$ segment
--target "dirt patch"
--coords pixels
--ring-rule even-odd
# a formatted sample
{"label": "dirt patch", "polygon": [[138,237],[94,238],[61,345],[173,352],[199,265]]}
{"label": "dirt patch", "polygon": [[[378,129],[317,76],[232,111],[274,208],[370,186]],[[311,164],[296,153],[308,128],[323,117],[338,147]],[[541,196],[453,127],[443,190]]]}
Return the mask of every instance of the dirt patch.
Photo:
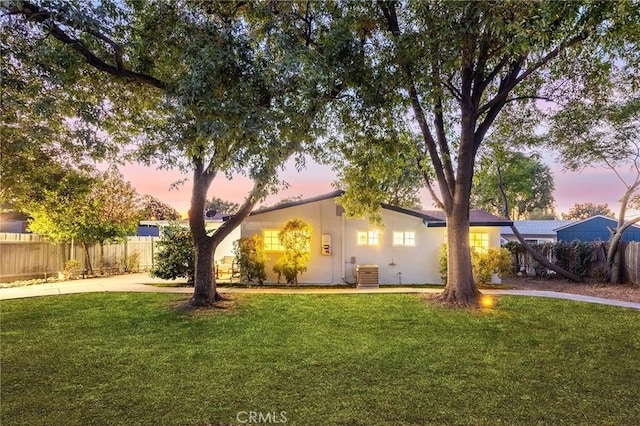
{"label": "dirt patch", "polygon": [[604,283],[592,282],[576,283],[564,280],[558,280],[540,279],[524,277],[512,277],[503,280],[502,288],[509,288],[525,290],[535,290],[552,291],[577,294],[588,296],[605,298],[637,303],[640,303],[640,286],[622,285],[613,285]]}
{"label": "dirt patch", "polygon": [[190,303],[190,299],[182,300],[174,304],[172,307],[175,312],[182,314],[202,316],[200,315],[214,315],[232,312],[239,307],[239,301],[232,295],[226,295],[221,299],[208,306],[194,306]]}

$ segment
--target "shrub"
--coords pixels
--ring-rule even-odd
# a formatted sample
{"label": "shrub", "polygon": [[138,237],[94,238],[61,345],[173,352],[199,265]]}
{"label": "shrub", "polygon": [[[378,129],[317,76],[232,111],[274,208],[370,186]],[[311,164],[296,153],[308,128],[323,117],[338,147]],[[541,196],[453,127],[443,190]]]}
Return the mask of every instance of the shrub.
{"label": "shrub", "polygon": [[556,264],[564,269],[582,277],[588,276],[591,263],[591,259],[594,249],[594,244],[592,243],[575,240],[570,243],[559,241],[553,245],[552,252],[556,260]]}
{"label": "shrub", "polygon": [[120,260],[123,270],[123,272],[128,273],[140,270],[139,269],[141,256],[139,251],[135,251],[126,256],[123,254]]}
{"label": "shrub", "polygon": [[448,253],[447,244],[443,243],[440,247],[439,256],[439,271],[442,281],[446,286],[447,282],[448,260]]}
{"label": "shrub", "polygon": [[511,252],[505,248],[489,248],[487,253],[479,253],[474,250],[471,251],[472,269],[473,269],[474,279],[478,284],[486,284],[491,281],[491,277],[495,274],[501,277],[506,277],[513,269]]}
{"label": "shrub", "polygon": [[280,230],[278,237],[281,245],[284,246],[285,250],[282,256],[276,260],[273,270],[278,274],[278,280],[283,274],[289,284],[298,284],[297,275],[306,271],[308,262],[310,258],[310,241],[312,229],[308,224],[297,218],[286,223],[284,227]]}
{"label": "shrub", "polygon": [[256,282],[261,286],[266,278],[266,267],[267,257],[264,251],[263,239],[259,234],[252,237],[248,237],[242,238],[234,242],[234,252],[240,271],[241,280],[248,283]]}
{"label": "shrub", "polygon": [[63,272],[66,274],[70,274],[80,269],[81,265],[79,261],[75,259],[70,259],[64,263]]}
{"label": "shrub", "polygon": [[[513,262],[511,252],[505,248],[489,248],[488,253],[479,253],[475,250],[471,250],[471,260],[474,279],[477,284],[486,284],[491,281],[491,277],[495,274],[501,277],[507,276],[513,269]],[[440,248],[439,267],[439,271],[442,279],[445,284],[447,283],[447,265],[448,253],[446,244],[442,244]]]}
{"label": "shrub", "polygon": [[176,224],[172,224],[165,228],[161,237],[157,244],[158,250],[154,257],[154,265],[150,273],[151,276],[166,279],[186,278],[188,283],[192,285],[194,281],[195,261],[195,250],[190,230]]}

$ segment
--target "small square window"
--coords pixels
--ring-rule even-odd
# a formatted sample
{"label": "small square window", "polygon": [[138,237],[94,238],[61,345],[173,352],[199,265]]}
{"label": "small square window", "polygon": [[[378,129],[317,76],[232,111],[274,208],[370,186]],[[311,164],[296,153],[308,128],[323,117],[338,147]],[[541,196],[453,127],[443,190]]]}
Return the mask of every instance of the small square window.
{"label": "small square window", "polygon": [[487,253],[489,248],[489,233],[470,233],[469,236],[470,245],[472,249],[479,253]]}
{"label": "small square window", "polygon": [[416,242],[415,232],[393,232],[393,246],[415,246]]}
{"label": "small square window", "polygon": [[264,230],[263,234],[264,240],[264,247],[265,251],[275,252],[279,252],[284,251],[284,247],[280,244],[279,237],[279,230]]}
{"label": "small square window", "polygon": [[378,231],[357,231],[357,245],[378,245],[379,241]]}

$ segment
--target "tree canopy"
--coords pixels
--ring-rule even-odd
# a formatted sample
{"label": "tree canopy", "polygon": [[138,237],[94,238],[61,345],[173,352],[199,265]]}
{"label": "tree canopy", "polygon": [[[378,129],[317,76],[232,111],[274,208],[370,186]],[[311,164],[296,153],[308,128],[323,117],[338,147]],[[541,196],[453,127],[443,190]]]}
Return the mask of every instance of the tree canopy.
{"label": "tree canopy", "polygon": [[421,208],[418,192],[423,186],[421,174],[413,156],[413,147],[414,141],[410,139],[410,134],[399,136],[387,135],[384,140],[378,140],[370,139],[371,143],[360,145],[356,142],[345,139],[337,143],[339,150],[333,161],[338,180],[332,185],[345,191],[339,198],[339,202],[343,207],[348,217],[367,217],[369,221],[380,225],[382,221],[379,213],[381,204],[387,204],[399,207],[410,208]]}
{"label": "tree canopy", "polygon": [[553,212],[555,200],[553,194],[555,187],[553,177],[550,168],[541,161],[537,154],[527,154],[507,149],[505,150],[491,150],[480,154],[477,170],[474,175],[471,197],[471,204],[472,208],[484,209],[496,215],[502,215],[504,203],[499,187],[500,176],[505,190],[508,205],[511,211],[509,217],[514,220],[531,219],[531,216],[540,212]]}
{"label": "tree canopy", "polygon": [[580,220],[589,218],[597,215],[601,215],[606,217],[615,218],[615,213],[609,208],[608,204],[597,204],[589,202],[584,203],[577,203],[572,207],[570,208],[568,212],[562,214],[562,219],[567,220]]}
{"label": "tree canopy", "polygon": [[[449,261],[447,285],[440,299],[453,304],[478,304],[479,293],[473,281],[468,237],[470,197],[477,153],[507,105],[535,107],[535,99],[545,94],[566,76],[560,70],[577,58],[590,58],[591,70],[601,70],[600,64],[607,62],[614,43],[609,43],[634,9],[614,3],[527,2],[522,3],[467,2],[405,2],[382,1],[351,5],[348,15],[361,42],[355,50],[360,59],[353,71],[353,94],[343,100],[344,108],[338,115],[344,129],[361,147],[376,142],[370,135],[393,134],[403,127],[413,132],[412,163],[417,164],[426,187],[447,216]],[[626,15],[621,19],[616,19],[622,8]],[[588,70],[575,70],[577,74],[586,75]],[[374,114],[362,114],[363,111],[378,111]]]}
{"label": "tree canopy", "polygon": [[236,213],[240,206],[238,203],[227,201],[217,197],[213,197],[213,198],[207,201],[205,207],[205,212],[214,211],[218,213],[231,214]]}
{"label": "tree canopy", "polygon": [[[67,242],[74,239],[83,243],[86,257],[88,260],[87,244],[98,243],[102,246],[105,242],[121,240],[128,235],[134,234],[141,216],[137,194],[129,182],[124,181],[123,177],[115,167],[111,167],[107,171],[89,176],[81,175],[76,179],[68,179],[64,184],[64,190],[56,192],[47,191],[44,199],[29,205],[25,209],[33,219],[29,222],[29,231],[47,236],[55,241]],[[101,249],[99,265],[102,274],[103,263]],[[92,273],[92,267],[89,263],[88,268]]]}
{"label": "tree canopy", "polygon": [[181,218],[180,213],[174,208],[168,204],[153,196],[147,194],[139,197],[139,201],[141,212],[141,219],[152,220],[176,220]]}
{"label": "tree canopy", "polygon": [[[50,77],[61,79],[60,87],[78,96],[69,101],[74,108],[83,105],[95,113],[87,118],[74,111],[72,117],[80,123],[97,124],[116,144],[135,144],[134,158],[166,167],[176,167],[192,174],[190,225],[196,248],[196,268],[193,304],[209,304],[216,289],[211,272],[211,263],[215,247],[248,214],[255,203],[278,184],[277,171],[291,155],[306,151],[322,129],[321,118],[325,105],[338,95],[341,84],[334,71],[346,58],[339,54],[345,48],[335,39],[333,28],[327,26],[333,5],[320,3],[228,2],[168,2],[106,1],[96,4],[78,2],[10,1],[2,7],[4,13],[3,26],[8,32],[3,48],[13,53],[9,61],[17,66],[13,72],[30,76],[38,62],[51,70]],[[205,233],[203,214],[208,190],[218,173],[238,173],[253,179],[255,184],[236,214],[212,235]],[[31,46],[39,49],[36,56]]]}

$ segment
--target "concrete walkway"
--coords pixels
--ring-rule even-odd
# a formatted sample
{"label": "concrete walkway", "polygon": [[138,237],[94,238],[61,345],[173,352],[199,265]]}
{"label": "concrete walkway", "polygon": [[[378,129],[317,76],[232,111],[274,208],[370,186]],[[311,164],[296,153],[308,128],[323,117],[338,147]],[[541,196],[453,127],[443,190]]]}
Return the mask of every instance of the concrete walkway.
{"label": "concrete walkway", "polygon": [[[101,292],[135,292],[158,293],[174,293],[191,294],[194,290],[189,287],[160,287],[149,284],[175,283],[170,281],[153,278],[145,273],[121,275],[100,278],[82,279],[9,288],[0,288],[0,300],[82,293]],[[277,288],[228,288],[220,283],[217,290],[221,293],[287,294],[351,294],[374,293],[439,293],[441,289],[408,287],[388,287],[376,289],[335,288],[293,288],[289,289]],[[484,295],[513,295],[564,299],[576,301],[609,305],[640,310],[640,303],[636,303],[560,292],[527,290],[481,290]]]}

